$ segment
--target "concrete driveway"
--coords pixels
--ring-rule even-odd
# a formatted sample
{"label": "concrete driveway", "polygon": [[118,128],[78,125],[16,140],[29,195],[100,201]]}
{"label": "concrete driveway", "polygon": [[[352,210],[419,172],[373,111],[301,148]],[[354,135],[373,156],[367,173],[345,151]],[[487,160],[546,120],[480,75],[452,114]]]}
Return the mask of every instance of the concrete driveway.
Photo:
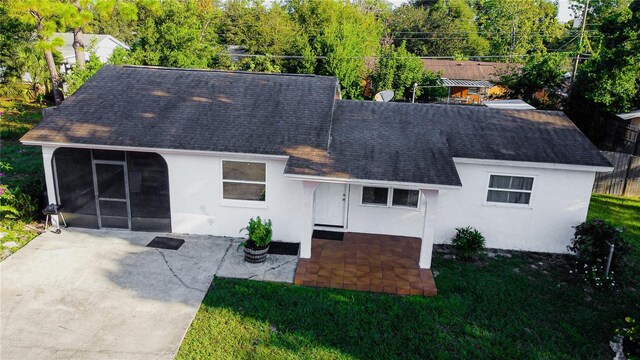
{"label": "concrete driveway", "polygon": [[[187,239],[178,251],[144,247],[158,234],[122,231],[88,230],[67,229],[60,235],[49,233],[40,236],[0,264],[0,358],[5,359],[169,359],[174,357],[187,330],[190,325],[215,274],[223,265],[231,274],[235,263],[240,264],[241,254],[236,252],[237,239],[202,236],[182,236],[173,234],[169,236]],[[267,279],[271,269],[284,274],[286,282],[292,280],[297,257],[280,258],[272,255],[272,261],[280,261],[280,265],[264,265],[255,268],[247,277]],[[229,260],[222,261],[226,253]]]}

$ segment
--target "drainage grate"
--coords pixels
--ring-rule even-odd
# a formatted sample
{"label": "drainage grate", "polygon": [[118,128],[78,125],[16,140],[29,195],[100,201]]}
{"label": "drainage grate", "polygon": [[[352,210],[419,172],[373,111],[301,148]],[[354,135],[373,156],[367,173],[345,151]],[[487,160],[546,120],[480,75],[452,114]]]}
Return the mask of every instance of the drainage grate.
{"label": "drainage grate", "polygon": [[155,237],[150,243],[145,246],[150,247],[171,250],[177,250],[184,244],[185,240],[181,239],[166,237]]}
{"label": "drainage grate", "polygon": [[291,243],[275,241],[272,241],[269,246],[268,254],[285,255],[298,255],[299,249],[299,243]]}
{"label": "drainage grate", "polygon": [[312,236],[312,238],[318,239],[329,240],[343,241],[344,233],[345,232],[339,232],[320,230],[314,230]]}

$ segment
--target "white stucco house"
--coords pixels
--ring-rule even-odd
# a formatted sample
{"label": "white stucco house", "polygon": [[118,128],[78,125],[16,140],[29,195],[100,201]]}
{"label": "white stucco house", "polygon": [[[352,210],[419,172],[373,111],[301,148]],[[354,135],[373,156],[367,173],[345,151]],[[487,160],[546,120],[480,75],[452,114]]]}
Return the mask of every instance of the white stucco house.
{"label": "white stucco house", "polygon": [[[92,34],[88,33],[83,35],[85,46],[85,58],[88,62],[91,52],[95,53],[102,63],[107,63],[116,48],[122,48],[126,50],[130,50],[128,45],[108,34]],[[60,66],[60,72],[65,73],[76,63],[75,52],[73,47],[74,35],[70,31],[69,33],[54,33],[54,37],[58,37],[62,39],[64,43],[63,45],[56,48],[61,54],[63,58],[63,62]]]}
{"label": "white stucco house", "polygon": [[62,105],[45,110],[42,122],[21,139],[24,144],[42,146],[49,202],[62,204],[69,226],[236,236],[248,219],[257,215],[273,220],[274,240],[300,244],[300,257],[310,258],[313,229],[417,237],[421,239],[419,267],[430,268],[433,243],[447,243],[459,226],[474,226],[487,237],[487,247],[564,253],[575,226],[586,218],[595,172],[611,171],[611,165],[561,111],[511,110],[476,107],[341,100],[337,79],[327,76],[253,73],[106,65]]}

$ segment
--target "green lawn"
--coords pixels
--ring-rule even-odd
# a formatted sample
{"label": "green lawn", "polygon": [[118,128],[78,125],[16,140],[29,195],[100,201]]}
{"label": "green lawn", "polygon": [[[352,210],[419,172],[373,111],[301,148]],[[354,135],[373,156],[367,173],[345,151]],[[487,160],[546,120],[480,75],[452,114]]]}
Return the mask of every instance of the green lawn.
{"label": "green lawn", "polygon": [[[219,359],[262,359],[281,358],[302,359],[453,358],[558,359],[600,359],[613,357],[607,343],[625,316],[638,316],[640,296],[637,282],[633,282],[622,292],[613,294],[592,292],[577,275],[569,272],[572,268],[568,259],[558,256],[523,254],[486,258],[477,264],[463,263],[450,259],[445,250],[434,253],[433,267],[439,274],[436,279],[439,292],[436,298],[405,297],[330,289],[320,289],[243,280],[216,278],[179,350],[178,359],[212,358]],[[603,217],[627,228],[635,248],[634,257],[640,253],[640,200],[594,196],[590,216]],[[638,277],[635,268],[631,277]]]}

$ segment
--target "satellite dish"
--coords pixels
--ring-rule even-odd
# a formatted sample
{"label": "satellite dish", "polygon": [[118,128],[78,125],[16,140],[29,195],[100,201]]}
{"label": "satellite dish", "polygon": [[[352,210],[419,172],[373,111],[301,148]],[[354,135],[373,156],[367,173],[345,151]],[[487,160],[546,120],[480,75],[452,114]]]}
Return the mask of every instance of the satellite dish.
{"label": "satellite dish", "polygon": [[394,95],[394,92],[390,90],[386,90],[376,94],[374,97],[374,101],[382,102],[386,102],[391,101]]}

